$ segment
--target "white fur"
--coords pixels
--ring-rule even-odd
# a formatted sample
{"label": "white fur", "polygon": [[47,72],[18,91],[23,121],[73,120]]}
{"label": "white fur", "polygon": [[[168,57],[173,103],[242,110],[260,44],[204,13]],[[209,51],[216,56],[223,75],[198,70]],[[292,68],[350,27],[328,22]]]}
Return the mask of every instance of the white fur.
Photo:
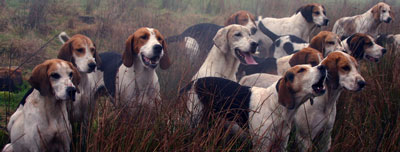
{"label": "white fur", "polygon": [[11,142],[10,144],[6,145],[3,151],[43,151],[47,150],[52,151],[63,151],[68,152],[70,151],[71,133],[71,126],[69,121],[66,103],[67,98],[66,91],[67,87],[75,87],[73,84],[69,75],[72,71],[66,63],[61,62],[57,64],[57,70],[53,73],[57,73],[61,76],[59,79],[50,78],[50,83],[56,96],[42,96],[36,88],[26,99],[26,103],[24,105],[20,105],[15,113],[11,117],[7,127],[10,134]]}
{"label": "white fur", "polygon": [[[350,34],[359,33],[363,33],[371,35],[375,38],[377,37],[377,30],[379,27],[381,22],[383,22],[387,21],[390,17],[389,13],[390,9],[390,6],[384,3],[384,7],[381,9],[386,11],[385,13],[381,12],[380,17],[380,21],[377,21],[374,19],[372,11],[373,7],[366,12],[360,15],[353,16],[349,17],[344,17],[337,20],[334,25],[333,28],[332,32],[336,33],[339,37],[345,36],[346,37],[352,35]],[[345,22],[349,22],[350,20],[354,20],[355,26],[355,31],[348,31],[347,32],[346,27],[342,27],[341,23]]]}
{"label": "white fur", "polygon": [[[250,52],[250,43],[254,42],[254,40],[250,38],[250,30],[240,25],[230,25],[219,30],[214,38],[214,42],[218,41],[220,46],[214,45],[204,62],[197,73],[193,76],[192,80],[199,78],[212,76],[215,77],[220,77],[228,79],[233,81],[237,81],[236,78],[236,74],[240,61],[235,53],[235,49],[239,49],[243,52]],[[241,33],[242,36],[240,37],[235,36],[229,37],[229,42],[227,39],[227,35],[229,30],[236,30],[231,32],[237,33]]]}
{"label": "white fur", "polygon": [[[308,23],[305,18],[304,18],[300,12],[293,15],[289,17],[281,18],[264,18],[261,20],[257,20],[257,26],[261,21],[264,25],[264,26],[270,30],[277,35],[293,35],[298,37],[308,42],[310,38],[311,33],[317,25],[322,25],[321,20],[323,23],[323,20],[328,18],[322,13],[324,12],[320,11],[320,15],[317,17],[313,18],[313,23]],[[261,41],[260,45],[264,45],[262,47],[269,49],[269,46],[271,46],[272,42],[270,38],[269,38],[264,34],[260,31],[258,31],[255,35],[256,39]],[[263,52],[259,52],[261,53],[260,55],[264,57]],[[321,7],[320,10],[324,10]]]}
{"label": "white fur", "polygon": [[281,150],[284,150],[290,133],[292,120],[298,108],[313,92],[311,86],[317,82],[321,76],[319,71],[317,67],[313,67],[306,65],[302,66],[309,70],[300,78],[296,77],[294,82],[301,86],[301,91],[296,93],[295,98],[295,108],[291,110],[281,105],[278,101],[278,93],[275,86],[276,86],[277,82],[273,83],[272,85],[267,88],[263,88],[255,87],[251,88],[252,94],[250,101],[249,126],[250,132],[252,136],[253,142],[256,151],[266,151],[271,145],[275,139],[279,138],[283,139],[283,143],[281,143]]}
{"label": "white fur", "polygon": [[[160,93],[159,95],[160,88],[157,75],[155,69],[147,66],[143,63],[142,54],[150,59],[153,55],[153,47],[156,45],[161,45],[157,39],[153,28],[146,28],[150,33],[149,39],[146,44],[141,47],[137,58],[133,60],[133,65],[130,67],[126,67],[123,63],[119,68],[116,79],[116,90],[115,94],[118,104],[123,107],[134,108],[132,103],[143,103],[151,106],[155,106],[155,99],[160,100]],[[161,52],[160,59],[164,55],[164,51]],[[138,101],[140,102],[133,102]]]}
{"label": "white fur", "polygon": [[314,139],[319,132],[323,132],[322,137],[323,137],[320,143],[324,146],[320,150],[324,151],[329,150],[331,142],[330,134],[333,127],[335,121],[336,111],[336,103],[343,89],[354,91],[359,89],[357,82],[361,80],[364,81],[364,78],[360,74],[355,63],[351,60],[349,55],[345,53],[341,52],[348,60],[351,69],[349,73],[345,74],[339,73],[339,82],[340,86],[336,89],[329,89],[329,85],[327,91],[324,95],[314,98],[314,104],[312,105],[307,102],[300,107],[295,116],[295,123],[297,130],[296,136],[296,141],[298,141],[302,151],[305,151],[310,148],[312,139]]}

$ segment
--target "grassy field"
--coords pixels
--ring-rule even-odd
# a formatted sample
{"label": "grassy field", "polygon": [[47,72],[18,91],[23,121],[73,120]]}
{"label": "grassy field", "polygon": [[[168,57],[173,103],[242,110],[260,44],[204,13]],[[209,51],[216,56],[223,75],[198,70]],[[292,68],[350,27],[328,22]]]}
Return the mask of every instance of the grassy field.
{"label": "grassy field", "polygon": [[[54,37],[62,31],[66,31],[70,35],[80,33],[89,36],[96,44],[97,50],[101,52],[110,51],[122,52],[126,38],[137,29],[144,26],[157,28],[166,36],[171,36],[184,31],[184,29],[194,24],[208,22],[222,25],[230,14],[241,9],[247,10],[257,15],[276,17],[290,16],[301,5],[313,2],[322,3],[326,7],[331,23],[328,27],[324,27],[319,30],[330,30],[335,20],[341,17],[363,13],[378,1],[372,0],[365,1],[361,0],[301,0],[297,1],[289,0],[250,0],[246,1],[238,0],[128,0],[0,0],[0,66],[21,65],[24,69],[25,79],[29,77],[33,67],[47,59],[54,58],[62,44]],[[173,64],[167,71],[158,70],[161,86],[162,99],[156,111],[150,111],[144,108],[132,117],[121,116],[121,111],[110,106],[107,99],[103,97],[98,100],[95,112],[88,130],[88,135],[85,140],[78,134],[74,134],[73,151],[215,151],[250,150],[249,141],[241,139],[236,136],[230,141],[221,140],[227,137],[228,133],[222,131],[222,123],[218,123],[204,131],[204,126],[197,129],[191,129],[187,124],[187,120],[181,118],[184,108],[185,100],[177,98],[178,88],[186,83],[200,65],[192,65],[186,58],[181,44],[173,44],[168,47]],[[344,91],[337,105],[338,112],[333,132],[332,151],[400,151],[400,88],[399,65],[400,59],[393,48],[387,46],[390,51],[379,64],[361,61],[361,71],[368,84],[363,91],[357,93]],[[0,126],[2,130],[0,134],[0,148],[8,141],[8,134],[5,130],[7,118],[13,111],[27,89],[25,85],[21,91],[16,93],[0,92]],[[381,25],[380,33],[400,33],[400,20],[396,18],[394,23]],[[400,1],[392,0],[387,0],[399,17],[400,8]],[[79,18],[81,16],[95,17],[95,22],[89,24]],[[33,19],[30,15],[31,10],[42,12]],[[83,141],[87,141],[85,148],[81,148]],[[36,8],[31,4],[41,4]],[[44,49],[37,51],[44,45]]]}

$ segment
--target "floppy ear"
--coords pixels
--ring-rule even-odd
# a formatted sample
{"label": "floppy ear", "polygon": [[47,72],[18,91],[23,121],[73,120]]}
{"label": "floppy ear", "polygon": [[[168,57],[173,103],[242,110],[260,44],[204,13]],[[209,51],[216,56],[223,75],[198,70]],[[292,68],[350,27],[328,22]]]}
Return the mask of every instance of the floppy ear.
{"label": "floppy ear", "polygon": [[308,61],[309,54],[308,52],[300,51],[294,54],[293,55],[289,61],[290,66],[292,67],[296,65],[302,64],[306,64],[307,59]]}
{"label": "floppy ear", "polygon": [[375,21],[381,22],[380,19],[380,15],[381,11],[380,10],[382,6],[380,5],[375,5],[372,9],[371,11],[373,15]]}
{"label": "floppy ear", "polygon": [[68,62],[68,64],[72,70],[73,72],[72,81],[77,91],[77,93],[80,93],[79,85],[80,81],[80,74],[77,70],[72,64]]}
{"label": "floppy ear", "polygon": [[93,55],[95,59],[96,63],[96,66],[99,67],[101,66],[101,62],[102,63],[100,58],[98,54],[96,45],[94,43],[95,50]]}
{"label": "floppy ear", "polygon": [[164,70],[169,68],[171,64],[168,53],[167,48],[166,42],[165,41],[163,37],[162,39],[162,43],[164,54],[163,56],[160,60],[160,68]]}
{"label": "floppy ear", "polygon": [[291,83],[292,83],[294,78],[294,74],[291,72],[286,72],[285,76],[279,81],[278,101],[280,104],[284,106],[290,110],[295,108],[295,101],[294,92],[291,87]]}
{"label": "floppy ear", "polygon": [[325,58],[325,52],[324,45],[325,41],[324,43],[325,36],[315,36],[315,38],[314,36],[310,42],[309,47],[310,47],[317,50],[323,54]]}
{"label": "floppy ear", "polygon": [[73,40],[70,40],[63,44],[63,45],[58,54],[57,58],[60,59],[71,62],[74,64],[75,64],[72,57],[72,48],[73,50],[72,44]]}
{"label": "floppy ear", "polygon": [[222,52],[227,53],[229,49],[228,39],[228,35],[227,35],[229,31],[230,30],[226,27],[219,29],[218,31],[213,39],[215,46],[222,51]]}
{"label": "floppy ear", "polygon": [[133,63],[134,57],[137,55],[135,51],[135,54],[133,50],[134,48],[134,35],[132,35],[134,34],[130,35],[128,39],[127,38],[125,45],[126,43],[125,51],[124,51],[122,56],[123,64],[128,67],[131,67]]}
{"label": "floppy ear", "polygon": [[364,36],[360,36],[353,34],[355,35],[353,35],[347,39],[346,43],[347,43],[351,52],[351,56],[352,56],[357,59],[363,59],[364,55],[364,48],[365,38]]}
{"label": "floppy ear", "polygon": [[327,80],[326,83],[331,87],[334,89],[337,89],[339,86],[339,80],[338,69],[337,65],[340,59],[339,57],[334,58],[333,57],[327,58],[320,64],[323,65],[327,68],[328,74]]}
{"label": "floppy ear", "polygon": [[49,66],[43,63],[38,65],[33,69],[32,74],[28,81],[32,87],[38,90],[42,96],[46,96],[53,95],[54,93],[52,88],[47,74],[48,67]]}
{"label": "floppy ear", "polygon": [[225,27],[226,26],[233,24],[238,24],[238,21],[239,13],[233,13],[235,14],[231,15],[225,23]]}
{"label": "floppy ear", "polygon": [[296,12],[296,13],[301,12],[302,16],[306,19],[307,22],[312,23],[313,21],[312,11],[314,7],[314,5],[305,5],[307,6],[303,6],[299,8]]}

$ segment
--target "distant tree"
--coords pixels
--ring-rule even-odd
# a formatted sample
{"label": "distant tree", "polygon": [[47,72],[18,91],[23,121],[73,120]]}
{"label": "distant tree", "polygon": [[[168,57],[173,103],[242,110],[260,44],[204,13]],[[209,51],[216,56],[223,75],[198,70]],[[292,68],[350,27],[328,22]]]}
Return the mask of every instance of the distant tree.
{"label": "distant tree", "polygon": [[27,19],[27,23],[31,28],[35,28],[39,27],[41,23],[45,23],[46,22],[45,15],[46,8],[48,4],[49,1],[47,0],[31,0],[31,2],[29,10],[29,14]]}
{"label": "distant tree", "polygon": [[6,6],[5,0],[0,0],[0,9],[7,7]]}

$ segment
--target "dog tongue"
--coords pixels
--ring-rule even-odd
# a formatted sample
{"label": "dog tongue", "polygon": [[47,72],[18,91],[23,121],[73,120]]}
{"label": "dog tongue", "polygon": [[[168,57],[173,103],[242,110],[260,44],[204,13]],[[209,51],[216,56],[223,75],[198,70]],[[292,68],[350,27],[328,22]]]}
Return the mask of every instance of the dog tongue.
{"label": "dog tongue", "polygon": [[246,63],[249,65],[257,65],[258,64],[254,59],[249,53],[243,53],[243,54],[245,58]]}

